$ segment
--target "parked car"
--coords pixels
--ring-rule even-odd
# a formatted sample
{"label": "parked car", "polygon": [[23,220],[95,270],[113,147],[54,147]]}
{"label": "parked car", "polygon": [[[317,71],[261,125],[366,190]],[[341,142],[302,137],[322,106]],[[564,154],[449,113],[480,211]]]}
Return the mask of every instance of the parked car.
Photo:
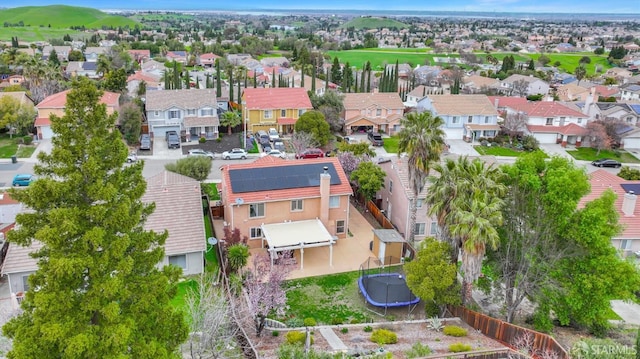
{"label": "parked car", "polygon": [[131,163],[136,162],[138,158],[136,153],[132,152],[127,157],[126,161],[127,163]]}
{"label": "parked car", "polygon": [[165,134],[165,139],[168,140],[170,136],[174,136],[172,135],[178,136],[178,135],[177,131],[169,130],[171,131],[166,131]]}
{"label": "parked car", "polygon": [[190,151],[189,149],[187,156],[190,157],[202,157],[202,156],[210,158],[212,161],[215,157],[214,153],[200,149],[191,149]]}
{"label": "parked car", "polygon": [[276,149],[272,149],[271,151],[265,153],[268,155],[281,158],[284,159],[286,159],[286,153]]}
{"label": "parked car", "polygon": [[285,152],[285,147],[284,142],[280,141],[275,141],[272,148],[278,150],[282,152]]}
{"label": "parked car", "polygon": [[274,128],[270,128],[268,134],[271,142],[272,141],[276,141],[280,139],[278,131]]}
{"label": "parked car", "polygon": [[29,186],[36,179],[34,175],[30,174],[19,174],[15,175],[12,182],[12,186]]}
{"label": "parked car", "polygon": [[597,167],[609,167],[618,168],[622,166],[622,164],[618,161],[612,159],[602,158],[604,159],[599,159],[592,162],[592,166],[593,165]]}
{"label": "parked car", "polygon": [[180,148],[180,138],[176,132],[174,131],[169,131],[166,136],[167,140],[167,144],[169,149],[173,148],[177,149]]}
{"label": "parked car", "polygon": [[152,141],[150,135],[148,134],[142,134],[140,137],[140,147],[139,145],[140,150],[151,150],[152,145]]}
{"label": "parked car", "polygon": [[235,148],[230,151],[226,151],[222,153],[222,158],[226,160],[235,159],[246,159],[247,157],[247,152],[243,149],[239,148]]}
{"label": "parked car", "polygon": [[378,133],[373,132],[369,132],[368,134],[368,138],[374,146],[383,146],[383,140],[382,136]]}
{"label": "parked car", "polygon": [[262,147],[262,149],[264,153],[270,152],[272,149],[271,144],[264,144],[263,142]]}
{"label": "parked car", "polygon": [[324,157],[324,152],[319,149],[315,148],[313,149],[307,149],[300,153],[295,156],[297,159],[318,158]]}
{"label": "parked car", "polygon": [[269,135],[267,132],[260,130],[262,131],[258,131],[255,136],[259,144],[263,145],[265,144],[269,144],[271,140],[270,139]]}

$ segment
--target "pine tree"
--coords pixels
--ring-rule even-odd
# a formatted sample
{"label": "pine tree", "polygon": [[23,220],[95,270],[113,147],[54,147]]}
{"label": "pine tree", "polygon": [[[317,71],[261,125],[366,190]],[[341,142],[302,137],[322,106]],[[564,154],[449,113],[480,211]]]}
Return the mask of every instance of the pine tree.
{"label": "pine tree", "polygon": [[17,215],[17,227],[8,234],[8,241],[15,245],[28,246],[36,240],[43,245],[38,252],[38,270],[28,278],[30,287],[38,289],[28,291],[22,305],[23,312],[3,326],[4,334],[14,341],[8,358],[58,358],[63,357],[86,358],[174,358],[180,344],[186,340],[188,331],[184,315],[169,303],[176,293],[176,284],[182,272],[177,266],[156,267],[164,258],[164,244],[168,235],[143,230],[145,220],[154,211],[155,205],[140,202],[147,186],[142,174],[143,162],[123,167],[128,151],[119,131],[114,131],[117,114],[107,115],[106,106],[99,103],[102,93],[86,78],[78,76],[67,96],[64,117],[52,115],[53,149],[51,153],[41,153],[33,170],[39,179],[26,189],[12,192],[11,196],[31,210]]}

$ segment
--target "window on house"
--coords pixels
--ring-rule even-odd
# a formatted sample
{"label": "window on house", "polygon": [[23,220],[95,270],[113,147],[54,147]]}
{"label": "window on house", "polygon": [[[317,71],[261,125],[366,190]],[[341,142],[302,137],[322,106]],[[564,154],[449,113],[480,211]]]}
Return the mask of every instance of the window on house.
{"label": "window on house", "polygon": [[154,116],[158,117],[159,115],[159,111],[154,111]]}
{"label": "window on house", "polygon": [[632,246],[632,240],[630,239],[625,239],[621,241],[620,248],[623,250],[631,250]]}
{"label": "window on house", "polygon": [[389,193],[392,193],[393,189],[393,183],[390,179],[389,184]]}
{"label": "window on house", "polygon": [[214,110],[210,108],[208,109],[202,109],[201,112],[201,116],[213,116],[214,112],[213,112]]}
{"label": "window on house", "polygon": [[553,118],[547,118],[546,121],[545,125],[553,125]]}
{"label": "window on house", "polygon": [[340,197],[338,196],[330,196],[329,201],[329,207],[332,208],[339,208],[340,206]]}
{"label": "window on house", "polygon": [[468,121],[467,119],[468,123],[472,123],[473,121],[473,116],[468,116]]}
{"label": "window on house", "polygon": [[265,110],[264,113],[264,118],[267,119],[271,119],[272,117],[272,110]]}
{"label": "window on house", "polygon": [[425,199],[417,199],[416,206],[418,208],[422,208],[424,200]]}
{"label": "window on house", "polygon": [[181,268],[186,271],[187,267],[186,255],[176,255],[174,256],[170,256],[168,257],[170,265],[174,265]]}
{"label": "window on house", "polygon": [[178,110],[170,110],[169,113],[169,119],[179,119],[180,117],[180,111]]}
{"label": "window on house", "polygon": [[382,111],[381,109],[377,109],[376,112],[376,116],[381,116],[382,112]]}
{"label": "window on house", "polygon": [[281,110],[281,112],[280,116],[282,117],[286,117],[286,110],[282,109],[284,110]]}
{"label": "window on house", "polygon": [[345,233],[345,221],[343,220],[340,220],[336,221],[336,232],[337,234],[341,234]]}
{"label": "window on house", "polygon": [[264,203],[258,203],[254,204],[250,204],[249,207],[249,214],[250,218],[263,217],[265,212]]}
{"label": "window on house", "polygon": [[453,116],[452,121],[453,124],[455,124],[459,123],[459,117],[457,116]]}
{"label": "window on house", "polygon": [[436,221],[432,221],[431,223],[430,230],[430,235],[436,235],[438,232],[438,226]]}
{"label": "window on house", "polygon": [[302,211],[303,209],[303,200],[299,199],[300,200],[292,200],[291,203],[291,211]]}
{"label": "window on house", "polygon": [[633,117],[629,116],[631,117],[627,117],[626,121],[629,123],[633,122]]}
{"label": "window on house", "polygon": [[261,238],[263,237],[261,227],[253,227],[251,228],[250,229],[250,239],[256,239]]}
{"label": "window on house", "polygon": [[578,118],[577,120],[577,124],[581,124],[582,122],[582,118]]}
{"label": "window on house", "polygon": [[299,109],[298,112],[298,117],[302,116],[305,112],[305,109]]}
{"label": "window on house", "polygon": [[426,223],[415,223],[415,235],[420,236],[424,236],[425,234]]}
{"label": "window on house", "polygon": [[485,124],[488,124],[489,122],[489,116],[485,116],[484,121]]}
{"label": "window on house", "polygon": [[598,114],[596,114],[595,117],[596,119],[600,119],[600,115]]}
{"label": "window on house", "polygon": [[196,110],[194,109],[188,109],[187,111],[187,115],[193,116],[196,115]]}
{"label": "window on house", "polygon": [[23,292],[27,292],[30,288],[28,281],[29,275],[24,275],[23,277],[22,275],[23,291]]}

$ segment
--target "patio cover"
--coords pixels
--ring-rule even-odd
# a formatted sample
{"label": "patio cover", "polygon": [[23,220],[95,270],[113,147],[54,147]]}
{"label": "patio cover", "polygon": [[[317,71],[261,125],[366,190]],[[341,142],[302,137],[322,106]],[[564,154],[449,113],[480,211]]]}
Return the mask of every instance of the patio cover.
{"label": "patio cover", "polygon": [[279,223],[267,224],[262,224],[261,226],[263,237],[263,245],[265,240],[267,241],[272,264],[275,257],[279,251],[300,249],[300,269],[303,270],[304,258],[304,248],[326,246],[330,247],[329,265],[332,266],[332,246],[335,242],[336,238],[330,234],[323,224],[319,219],[310,219],[312,220],[293,221]]}

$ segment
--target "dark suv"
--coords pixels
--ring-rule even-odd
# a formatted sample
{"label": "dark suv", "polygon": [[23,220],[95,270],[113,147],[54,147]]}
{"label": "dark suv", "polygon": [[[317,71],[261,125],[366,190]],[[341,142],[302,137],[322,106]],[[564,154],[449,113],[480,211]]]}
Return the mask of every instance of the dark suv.
{"label": "dark suv", "polygon": [[374,146],[383,146],[383,140],[382,136],[378,133],[373,132],[369,132],[368,134],[368,138]]}
{"label": "dark suv", "polygon": [[167,144],[169,149],[174,148],[178,149],[179,147],[180,149],[180,138],[177,133],[176,131],[167,131],[166,134],[166,138]]}

